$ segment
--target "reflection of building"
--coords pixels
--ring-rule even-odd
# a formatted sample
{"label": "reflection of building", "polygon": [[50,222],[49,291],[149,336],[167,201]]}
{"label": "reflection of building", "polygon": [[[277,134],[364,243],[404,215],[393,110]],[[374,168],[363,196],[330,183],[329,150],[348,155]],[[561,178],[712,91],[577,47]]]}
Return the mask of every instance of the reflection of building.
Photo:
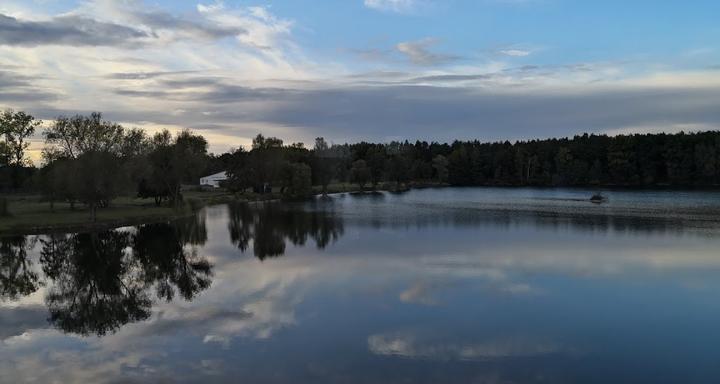
{"label": "reflection of building", "polygon": [[200,180],[200,185],[206,185],[211,186],[216,188],[220,187],[220,182],[227,180],[227,175],[225,171],[203,177]]}

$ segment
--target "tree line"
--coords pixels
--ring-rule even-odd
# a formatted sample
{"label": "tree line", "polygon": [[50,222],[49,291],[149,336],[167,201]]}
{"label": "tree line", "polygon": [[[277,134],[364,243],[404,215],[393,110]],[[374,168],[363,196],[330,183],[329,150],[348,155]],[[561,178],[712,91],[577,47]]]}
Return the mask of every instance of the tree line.
{"label": "tree line", "polygon": [[23,189],[41,193],[51,205],[59,201],[84,204],[93,212],[111,204],[113,198],[122,195],[133,195],[154,200],[158,204],[178,205],[183,201],[182,185],[197,184],[200,176],[226,171],[229,178],[224,186],[234,192],[277,193],[290,198],[308,196],[316,190],[327,192],[331,183],[354,183],[362,190],[382,187],[402,189],[413,183],[438,183],[461,186],[662,186],[704,187],[717,185],[720,180],[720,132],[714,131],[696,133],[609,135],[586,134],[568,138],[506,142],[456,141],[449,143],[419,141],[411,142],[332,144],[318,137],[311,149],[300,143],[286,144],[279,138],[256,135],[249,149],[241,148],[218,155],[208,153],[208,143],[205,138],[186,129],[173,136],[167,129],[151,136],[139,128],[128,129],[116,123],[103,119],[100,113],[58,118],[46,125],[42,133],[46,145],[42,152],[42,168],[33,167],[27,158],[28,141],[41,126],[40,121],[25,112],[6,111],[0,115],[0,189],[9,191]]}
{"label": "tree line", "polygon": [[296,144],[284,147],[281,139],[257,136],[250,151],[239,149],[223,156],[229,177],[227,188],[241,192],[250,189],[261,192],[276,185],[291,195],[305,193],[310,186],[320,186],[325,192],[331,182],[347,182],[356,184],[361,190],[368,188],[374,189],[383,183],[385,188],[400,188],[411,183],[439,183],[457,186],[611,186],[634,187],[669,186],[686,187],[713,187],[720,183],[720,132],[710,131],[696,133],[619,135],[615,136],[584,134],[570,138],[504,142],[456,141],[450,144],[424,141],[408,142],[338,144],[330,145],[322,138],[317,138],[312,150]]}

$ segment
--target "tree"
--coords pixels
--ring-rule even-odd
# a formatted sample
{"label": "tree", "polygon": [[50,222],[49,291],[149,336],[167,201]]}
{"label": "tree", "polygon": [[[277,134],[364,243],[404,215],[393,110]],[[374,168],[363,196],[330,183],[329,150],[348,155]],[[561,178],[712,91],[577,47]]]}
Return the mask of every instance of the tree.
{"label": "tree", "polygon": [[370,177],[374,189],[382,179],[384,175],[387,154],[383,146],[372,146],[368,151],[366,157],[366,163],[370,171]]}
{"label": "tree", "polygon": [[174,161],[177,163],[175,169],[180,170],[182,182],[189,184],[195,184],[206,166],[208,145],[207,141],[203,136],[194,134],[192,131],[186,129],[180,132],[175,139],[175,146]]}
{"label": "tree", "polygon": [[365,189],[365,185],[370,181],[371,177],[371,172],[364,160],[358,160],[353,162],[351,170],[351,181],[359,185],[360,189],[363,190]]}
{"label": "tree", "polygon": [[385,168],[387,171],[388,179],[394,181],[396,184],[396,188],[399,188],[401,184],[409,180],[410,178],[410,165],[406,158],[403,154],[397,154],[390,157]]}
{"label": "tree", "polygon": [[4,135],[0,135],[0,168],[9,166],[10,164],[10,152],[11,154],[10,146],[5,142]]}
{"label": "tree", "polygon": [[608,171],[611,177],[613,184],[628,185],[636,184],[638,180],[637,163],[637,154],[633,147],[630,137],[621,135],[615,138],[608,149],[607,162],[608,160]]}
{"label": "tree", "polygon": [[433,158],[432,162],[432,166],[435,171],[436,176],[438,180],[443,183],[448,181],[448,161],[446,157],[442,155],[438,155]]}
{"label": "tree", "polygon": [[176,207],[182,200],[181,187],[183,182],[194,184],[204,169],[207,156],[207,141],[202,136],[193,134],[190,130],[181,131],[173,140],[169,131],[165,130],[156,134],[151,141],[152,149],[148,157],[151,169],[140,185],[139,196],[144,197],[154,197],[157,203],[166,198]]}
{"label": "tree", "polygon": [[127,141],[122,126],[102,119],[102,114],[94,111],[90,116],[77,115],[73,117],[58,117],[53,126],[45,130],[44,135],[47,144],[55,147],[62,157],[76,158],[86,152],[108,152],[118,154],[126,150]]}
{"label": "tree", "polygon": [[75,195],[75,189],[71,187],[72,181],[70,176],[73,174],[70,167],[73,165],[70,159],[60,158],[62,159],[56,159],[50,162],[37,173],[37,179],[36,183],[45,200],[49,202],[51,211],[53,211],[56,202],[63,200],[69,201],[73,209],[76,198]]}
{"label": "tree", "polygon": [[74,168],[69,177],[71,177],[71,184],[74,189],[74,196],[80,201],[84,203],[90,208],[92,220],[96,220],[98,208],[108,207],[112,199],[116,197],[126,184],[126,178],[116,156],[107,152],[93,152],[85,152],[73,161]]}
{"label": "tree", "polygon": [[560,147],[555,157],[555,165],[556,173],[553,177],[553,184],[558,185],[564,185],[568,184],[571,179],[571,170],[572,164],[574,160],[573,156],[571,152],[568,148],[564,147]]}
{"label": "tree", "polygon": [[698,184],[707,185],[715,184],[716,180],[718,164],[717,163],[717,156],[715,147],[711,144],[697,144],[695,147],[695,167],[697,171],[697,176]]}
{"label": "tree", "polygon": [[322,191],[323,195],[327,195],[328,186],[335,175],[335,167],[334,160],[332,157],[332,153],[326,141],[322,137],[318,137],[315,141],[312,171],[313,176],[318,184],[322,186]]}
{"label": "tree", "polygon": [[283,169],[286,163],[285,156],[287,151],[283,147],[283,141],[274,137],[266,138],[259,134],[253,141],[252,149],[249,156],[248,165],[248,174],[252,181],[255,191],[260,193],[264,193],[272,190],[273,184],[280,180]]}
{"label": "tree", "polygon": [[250,174],[249,163],[249,153],[241,147],[230,153],[230,157],[226,171],[228,179],[226,180],[225,185],[230,191],[243,193],[248,188],[252,186],[252,175]]}
{"label": "tree", "polygon": [[132,182],[140,180],[146,169],[144,158],[150,145],[143,130],[138,129],[125,130],[121,125],[103,119],[101,113],[93,113],[89,116],[59,117],[44,133],[46,144],[43,154],[48,170],[41,171],[39,185],[52,207],[58,198],[64,198],[70,201],[72,205],[75,200],[84,202],[90,209],[94,221],[98,208],[108,207],[112,199],[122,193],[131,190]]}
{"label": "tree", "polygon": [[289,173],[289,185],[285,192],[289,197],[296,198],[306,197],[312,195],[312,184],[311,169],[307,164],[299,163],[290,163],[286,168]]}
{"label": "tree", "polygon": [[473,167],[473,163],[467,149],[463,146],[462,146],[452,151],[448,159],[449,182],[454,185],[471,185],[475,182],[472,171]]}
{"label": "tree", "polygon": [[266,138],[261,134],[259,134],[253,139],[252,148],[254,150],[275,149],[282,148],[283,144],[283,140],[273,137]]}
{"label": "tree", "polygon": [[2,137],[2,142],[0,142],[0,165],[6,165],[12,167],[12,184],[13,188],[18,188],[21,184],[21,169],[30,163],[26,156],[26,150],[29,148],[30,144],[27,140],[33,135],[36,129],[42,123],[32,116],[21,111],[15,112],[11,110],[7,110],[0,115],[0,134]]}

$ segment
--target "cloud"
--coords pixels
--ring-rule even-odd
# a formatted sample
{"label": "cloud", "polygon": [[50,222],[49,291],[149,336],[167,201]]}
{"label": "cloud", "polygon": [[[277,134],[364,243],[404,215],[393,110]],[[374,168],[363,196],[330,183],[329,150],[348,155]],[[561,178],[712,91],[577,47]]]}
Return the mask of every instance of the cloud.
{"label": "cloud", "polygon": [[430,306],[437,305],[438,301],[433,295],[438,289],[442,289],[447,283],[436,282],[432,281],[417,281],[408,288],[400,293],[399,297],[402,302],[426,305]]}
{"label": "cloud", "polygon": [[184,74],[193,73],[193,71],[157,71],[153,72],[123,72],[113,73],[103,76],[108,79],[123,80],[142,80],[151,79],[159,77],[175,75],[180,74]]}
{"label": "cloud", "polygon": [[446,63],[458,60],[459,56],[440,54],[431,52],[430,48],[439,42],[434,38],[427,38],[419,40],[398,43],[396,46],[397,51],[405,55],[413,64],[427,66],[432,66]]}
{"label": "cloud", "polygon": [[[173,335],[181,333],[186,334],[193,330],[206,331],[209,329],[228,327],[228,324],[241,324],[251,321],[253,314],[245,311],[199,308],[193,311],[189,311],[180,315],[173,314],[168,317],[161,313],[154,319],[141,329],[135,336],[141,337],[164,336]],[[207,341],[216,341],[211,339]]]}
{"label": "cloud", "polygon": [[[384,141],[390,126],[394,136],[411,140],[420,139],[450,141],[456,138],[494,140],[562,136],[570,136],[582,132],[599,133],[619,127],[654,126],[670,131],[678,124],[693,124],[720,125],[720,112],[713,106],[720,102],[720,91],[712,88],[697,89],[693,87],[667,88],[641,87],[596,87],[578,91],[574,89],[500,89],[496,88],[417,86],[393,85],[377,86],[298,90],[295,94],[279,95],[261,110],[245,111],[244,117],[228,111],[216,117],[229,119],[247,119],[294,127],[306,137],[323,135],[337,141],[370,139]],[[204,99],[225,98],[221,95],[207,95]]]}
{"label": "cloud", "polygon": [[525,5],[543,3],[547,2],[552,0],[486,0],[486,2],[491,3],[510,5]]}
{"label": "cloud", "polygon": [[369,8],[381,11],[401,13],[405,13],[410,12],[414,10],[418,4],[418,0],[364,0],[364,5]]}
{"label": "cloud", "polygon": [[182,36],[206,39],[220,39],[226,37],[231,37],[241,35],[247,32],[242,26],[230,25],[214,25],[206,21],[199,22],[186,19],[166,12],[154,11],[150,12],[138,12],[130,13],[138,22],[151,28],[156,31],[163,30],[182,32]]}
{"label": "cloud", "polygon": [[241,43],[248,46],[264,50],[276,50],[283,42],[283,38],[290,35],[293,24],[292,21],[276,17],[265,8],[257,6],[244,8],[239,8],[231,10],[226,8],[221,3],[210,6],[198,5],[198,12],[205,17],[212,23],[225,28],[233,28],[242,29],[245,33],[236,36],[237,40]]}
{"label": "cloud", "polygon": [[[370,60],[348,63],[308,58],[294,37],[295,22],[274,13],[270,7],[237,7],[207,2],[180,14],[142,0],[89,0],[63,14],[43,15],[29,11],[8,13],[0,22],[0,26],[44,31],[48,33],[0,33],[0,47],[0,108],[24,109],[40,118],[51,119],[58,115],[102,111],[109,119],[154,130],[192,128],[207,136],[214,152],[245,144],[260,131],[292,141],[311,142],[318,135],[337,142],[399,138],[450,141],[457,138],[487,140],[563,136],[584,132],[675,131],[689,127],[716,128],[720,125],[717,67],[691,73],[669,72],[657,77],[641,76],[649,70],[626,63],[538,64],[515,67],[507,63],[543,48],[524,44],[495,46],[475,60],[441,52],[436,38],[413,40],[355,52]],[[368,1],[367,7],[407,10],[430,2],[386,2]],[[98,44],[91,50],[82,44]]]}
{"label": "cloud", "polygon": [[561,352],[562,348],[556,343],[550,341],[515,338],[511,338],[480,342],[436,340],[418,332],[399,332],[401,333],[376,334],[368,337],[368,348],[374,354],[386,356],[395,356],[416,359],[422,359],[446,361],[456,360],[465,361],[482,361],[526,357],[542,356]]}
{"label": "cloud", "polygon": [[417,82],[421,83],[426,82],[459,82],[466,81],[487,80],[492,79],[497,76],[493,74],[445,74],[443,75],[430,75],[426,76],[416,77],[410,80],[412,82]]}
{"label": "cloud", "polygon": [[55,92],[48,89],[44,89],[36,85],[39,76],[28,76],[16,71],[5,71],[0,69],[0,87],[3,91],[0,94],[0,102],[7,102],[18,103],[27,102],[40,103],[55,100],[60,96]]}
{"label": "cloud", "polygon": [[47,309],[41,305],[27,305],[25,306],[0,308],[0,340],[4,343],[9,338],[20,336],[30,330],[35,329],[50,328],[47,319]]}
{"label": "cloud", "polygon": [[518,57],[524,57],[529,56],[532,52],[528,50],[518,49],[504,49],[499,51],[499,53],[507,56]]}
{"label": "cloud", "polygon": [[16,18],[0,14],[0,44],[7,45],[31,46],[48,45],[94,46],[113,45],[128,45],[139,42],[143,38],[149,37],[147,33],[130,27],[111,23],[102,22],[79,16],[66,16],[56,17],[47,21],[34,21],[20,20]]}

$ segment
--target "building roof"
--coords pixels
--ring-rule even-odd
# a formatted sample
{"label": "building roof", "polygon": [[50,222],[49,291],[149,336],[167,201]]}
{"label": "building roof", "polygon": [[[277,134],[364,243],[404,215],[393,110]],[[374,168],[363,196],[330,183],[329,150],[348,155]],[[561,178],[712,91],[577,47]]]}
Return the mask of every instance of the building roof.
{"label": "building roof", "polygon": [[227,174],[224,170],[223,172],[216,173],[211,175],[201,177],[201,179],[214,178],[227,178]]}

